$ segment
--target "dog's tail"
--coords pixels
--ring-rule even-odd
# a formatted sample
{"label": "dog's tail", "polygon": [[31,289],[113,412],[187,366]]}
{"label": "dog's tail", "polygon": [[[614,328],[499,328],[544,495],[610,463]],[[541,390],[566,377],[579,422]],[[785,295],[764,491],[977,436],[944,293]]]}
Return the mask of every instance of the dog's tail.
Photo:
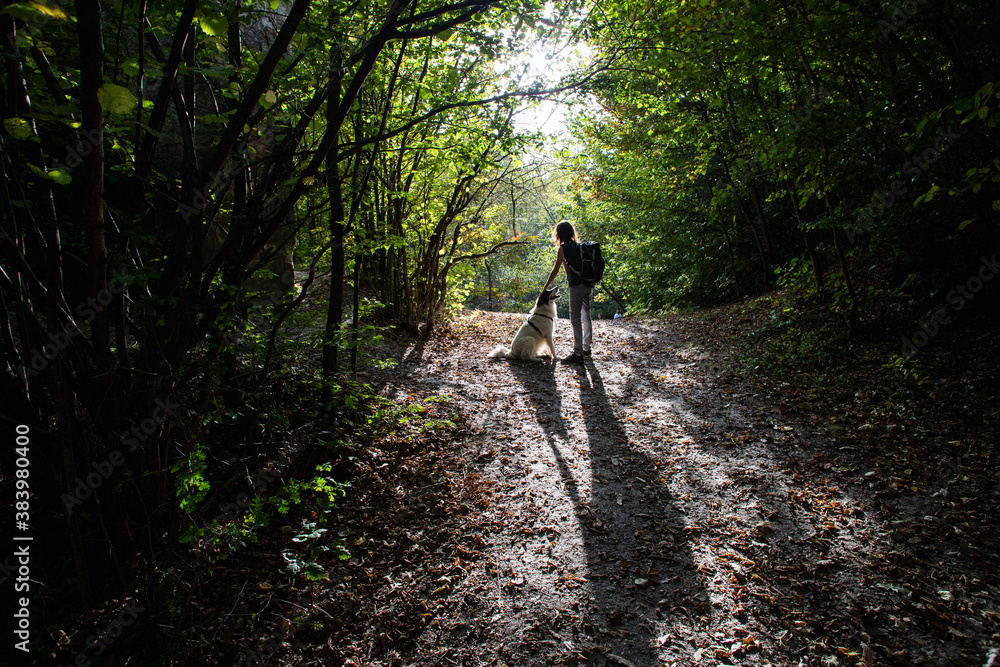
{"label": "dog's tail", "polygon": [[499,345],[489,354],[489,358],[504,358],[509,357],[511,350],[501,345]]}

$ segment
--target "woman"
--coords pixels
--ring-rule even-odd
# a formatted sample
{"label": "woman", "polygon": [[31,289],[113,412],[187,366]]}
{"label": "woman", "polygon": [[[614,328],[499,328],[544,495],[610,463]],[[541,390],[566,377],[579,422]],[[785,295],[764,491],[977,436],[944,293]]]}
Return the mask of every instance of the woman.
{"label": "woman", "polygon": [[591,357],[592,327],[590,312],[590,300],[592,287],[584,284],[582,278],[571,266],[567,258],[567,254],[575,258],[579,257],[578,241],[573,225],[567,221],[560,221],[553,230],[553,241],[558,249],[556,261],[542,291],[544,292],[557,277],[560,266],[565,266],[569,290],[569,301],[570,319],[574,336],[574,353],[563,359],[562,363],[579,363]]}

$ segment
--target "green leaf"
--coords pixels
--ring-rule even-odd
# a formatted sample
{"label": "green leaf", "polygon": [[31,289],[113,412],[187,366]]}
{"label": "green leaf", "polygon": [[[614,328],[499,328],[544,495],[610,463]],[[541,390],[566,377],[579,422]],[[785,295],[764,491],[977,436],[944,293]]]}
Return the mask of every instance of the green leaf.
{"label": "green leaf", "polygon": [[36,0],[28,3],[13,3],[4,8],[1,12],[28,22],[43,25],[50,20],[69,21],[71,16],[58,4]]}
{"label": "green leaf", "polygon": [[122,62],[122,72],[129,76],[136,76],[139,74],[140,70],[137,59],[133,57],[134,58],[129,58]]}
{"label": "green leaf", "polygon": [[137,98],[126,88],[113,84],[105,84],[97,90],[98,99],[102,107],[108,112],[115,115],[125,114],[131,111],[138,103]]}
{"label": "green leaf", "polygon": [[311,581],[318,581],[324,578],[326,574],[324,568],[319,564],[314,562],[306,563],[304,574],[307,579]]}
{"label": "green leaf", "polygon": [[137,121],[136,125],[143,129],[147,132],[153,136],[158,137],[162,134],[160,132],[147,125],[143,123],[138,123]]}
{"label": "green leaf", "polygon": [[449,28],[441,31],[436,34],[435,37],[443,41],[447,41],[451,38],[455,31]]}
{"label": "green leaf", "polygon": [[260,106],[265,109],[269,109],[274,106],[277,101],[277,97],[273,90],[267,90],[261,97],[259,101]]}
{"label": "green leaf", "polygon": [[52,180],[61,185],[69,185],[73,179],[70,174],[60,169],[52,169],[47,173]]}
{"label": "green leaf", "polygon": [[967,219],[962,222],[959,225],[957,229],[960,231],[962,230],[969,225],[969,224],[973,222],[973,219]]}
{"label": "green leaf", "polygon": [[204,32],[210,36],[221,37],[226,35],[229,27],[228,21],[222,15],[206,15],[198,13],[195,18]]}
{"label": "green leaf", "polygon": [[15,117],[3,119],[3,125],[5,132],[15,139],[24,140],[34,136],[34,132],[29,122],[23,118]]}

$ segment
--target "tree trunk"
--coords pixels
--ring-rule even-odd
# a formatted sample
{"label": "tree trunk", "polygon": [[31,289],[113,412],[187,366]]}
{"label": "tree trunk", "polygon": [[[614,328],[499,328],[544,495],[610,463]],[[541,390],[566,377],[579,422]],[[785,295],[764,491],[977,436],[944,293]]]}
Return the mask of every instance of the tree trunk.
{"label": "tree trunk", "polygon": [[749,185],[749,190],[756,214],[758,219],[763,247],[766,266],[765,269],[766,274],[765,278],[769,283],[771,279],[771,271],[774,264],[774,250],[765,213],[762,208],[761,197],[755,184],[752,181]]}
{"label": "tree trunk", "polygon": [[797,223],[800,233],[813,269],[815,283],[818,292],[824,293],[824,281],[822,271],[813,245],[806,230],[804,222],[789,179],[786,176],[785,181],[786,189]]}
{"label": "tree trunk", "polygon": [[716,209],[719,217],[725,241],[727,254],[734,282],[737,292],[737,298],[742,298],[743,292],[739,280],[734,258],[730,236],[724,217],[721,210],[717,205]]}
{"label": "tree trunk", "polygon": [[352,293],[352,330],[351,365],[352,379],[357,381],[358,339],[359,334],[358,331],[360,312],[359,293],[360,278],[361,254],[360,245],[355,243],[354,267]]}
{"label": "tree trunk", "polygon": [[[857,298],[844,253],[839,238],[839,230],[836,226],[832,228],[834,239],[834,245],[839,265],[843,275],[848,293],[849,301],[849,308],[847,317],[848,331],[849,335],[853,337],[857,330]],[[829,214],[833,218],[833,211],[829,199],[829,195],[824,192],[824,197]]]}
{"label": "tree trunk", "polygon": [[625,305],[621,297],[617,294],[618,293],[605,283],[602,281],[601,286],[612,298],[618,307],[621,313],[624,315],[626,311]]}
{"label": "tree trunk", "polygon": [[101,23],[100,4],[97,0],[77,0],[77,26],[80,48],[81,77],[80,96],[83,136],[93,144],[92,151],[84,157],[79,170],[83,196],[82,211],[86,234],[88,285],[89,294],[99,306],[92,309],[97,313],[91,322],[91,336],[98,372],[108,372],[111,363],[109,310],[102,301],[107,295],[107,256],[104,227],[104,191],[103,110],[98,99],[98,90],[103,84],[103,68],[104,52]]}
{"label": "tree trunk", "polygon": [[[328,183],[327,189],[331,208],[329,229],[331,238],[330,292],[323,348],[323,376],[325,381],[323,394],[325,403],[333,396],[330,383],[339,371],[338,341],[343,315],[343,288],[345,261],[344,240],[345,232],[343,194],[338,162],[339,136],[334,135],[327,159]],[[337,118],[341,96],[342,77],[339,54],[334,50],[331,59],[331,84],[327,107],[328,132],[337,132],[340,124]]]}
{"label": "tree trunk", "polygon": [[484,264],[487,271],[488,277],[488,307],[491,311],[495,309],[493,303],[493,291],[492,268],[488,260],[484,259]]}

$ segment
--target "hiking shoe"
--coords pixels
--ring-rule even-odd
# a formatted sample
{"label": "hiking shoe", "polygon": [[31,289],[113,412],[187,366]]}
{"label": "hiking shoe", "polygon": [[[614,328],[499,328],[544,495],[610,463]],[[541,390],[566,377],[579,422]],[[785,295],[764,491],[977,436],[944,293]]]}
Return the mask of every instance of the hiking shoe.
{"label": "hiking shoe", "polygon": [[575,352],[574,353],[566,357],[561,360],[562,363],[580,363],[586,360],[584,356]]}
{"label": "hiking shoe", "polygon": [[592,351],[588,350],[584,350],[586,351],[583,351],[583,357],[586,359],[591,359],[592,357]]}

